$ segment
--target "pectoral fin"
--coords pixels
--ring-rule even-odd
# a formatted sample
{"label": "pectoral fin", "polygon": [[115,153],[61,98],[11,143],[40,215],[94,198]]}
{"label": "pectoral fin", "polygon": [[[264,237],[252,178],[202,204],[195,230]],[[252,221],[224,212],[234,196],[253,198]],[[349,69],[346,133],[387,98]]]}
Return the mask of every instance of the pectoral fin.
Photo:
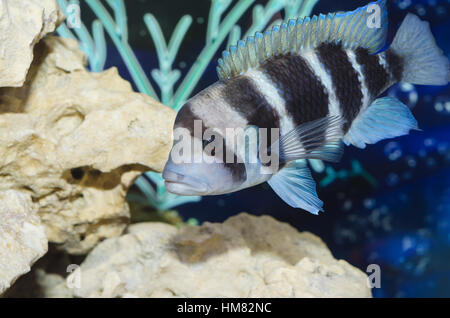
{"label": "pectoral fin", "polygon": [[288,133],[280,137],[278,141],[271,146],[271,150],[279,153],[280,162],[289,162],[301,159],[318,159],[337,163],[342,155],[342,144],[341,140],[343,136],[342,130],[344,119],[339,116],[328,116],[323,118],[300,125]]}
{"label": "pectoral fin", "polygon": [[301,208],[317,215],[319,211],[323,211],[323,202],[317,197],[316,186],[305,160],[299,160],[291,163],[269,179],[268,183],[272,188],[286,203],[295,208]]}

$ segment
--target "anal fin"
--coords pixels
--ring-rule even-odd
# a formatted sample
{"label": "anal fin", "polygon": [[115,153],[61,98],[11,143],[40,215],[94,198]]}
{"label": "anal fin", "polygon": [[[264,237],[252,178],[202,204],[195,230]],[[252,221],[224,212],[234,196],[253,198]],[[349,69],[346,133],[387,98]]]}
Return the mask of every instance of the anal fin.
{"label": "anal fin", "polygon": [[298,160],[291,163],[269,179],[268,182],[272,188],[286,203],[295,208],[301,208],[308,211],[313,214],[318,214],[319,211],[323,211],[323,202],[318,198],[316,190],[316,184],[312,177],[309,169],[305,160]]}
{"label": "anal fin", "polygon": [[359,148],[365,148],[367,144],[373,144],[381,140],[392,138],[408,134],[410,130],[418,129],[418,125],[416,120],[407,106],[397,99],[389,97],[384,97],[376,100],[361,114],[353,122],[350,129],[342,139],[347,146],[351,144]]}

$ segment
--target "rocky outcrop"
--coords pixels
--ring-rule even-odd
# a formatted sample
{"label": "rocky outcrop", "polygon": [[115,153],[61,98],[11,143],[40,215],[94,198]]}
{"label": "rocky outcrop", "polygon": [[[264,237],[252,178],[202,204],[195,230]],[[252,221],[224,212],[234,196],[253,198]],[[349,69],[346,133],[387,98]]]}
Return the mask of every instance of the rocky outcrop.
{"label": "rocky outcrop", "polygon": [[145,95],[133,92],[131,85],[120,77],[115,67],[99,74],[86,71],[86,58],[75,41],[53,37],[43,37],[55,30],[63,17],[56,0],[28,1],[6,0],[0,2],[0,295],[21,275],[27,272],[32,264],[47,251],[47,241],[59,243],[59,248],[74,254],[86,253],[103,239],[120,235],[129,222],[129,209],[125,199],[126,192],[137,176],[146,170],[161,171],[170,150],[172,128],[175,112]]}
{"label": "rocky outcrop", "polygon": [[25,80],[28,70],[33,59],[33,49],[35,44],[48,33],[55,31],[59,21],[64,17],[59,9],[56,0],[30,0],[26,1],[10,0],[0,1],[0,87],[17,87],[22,86]]}
{"label": "rocky outcrop", "polygon": [[0,295],[20,276],[29,271],[32,264],[47,252],[47,239],[44,230],[36,213],[37,206],[33,203],[30,195],[18,191],[10,190],[5,191],[0,191]]}
{"label": "rocky outcrop", "polygon": [[[123,236],[106,240],[98,245],[80,266],[81,287],[72,289],[73,295],[79,297],[371,297],[371,292],[367,285],[367,276],[361,271],[342,260],[334,259],[327,247],[318,237],[306,232],[300,233],[289,225],[279,222],[268,216],[257,217],[242,213],[222,223],[205,223],[200,227],[188,226],[180,230],[170,225],[159,223],[143,223],[131,225]],[[72,281],[73,277],[69,275],[68,280]]]}
{"label": "rocky outcrop", "polygon": [[49,241],[62,244],[63,248],[71,253],[86,253],[102,239],[120,235],[128,222],[129,212],[125,197],[128,188],[138,175],[148,170],[161,171],[166,160],[171,146],[171,134],[175,113],[169,108],[142,94],[133,92],[131,85],[120,77],[115,68],[99,73],[91,73],[85,70],[85,57],[79,50],[75,41],[54,37],[47,37],[38,44],[35,51],[35,58],[24,86],[19,88],[0,88],[0,190],[13,189],[28,194],[38,206],[37,212],[45,229]]}

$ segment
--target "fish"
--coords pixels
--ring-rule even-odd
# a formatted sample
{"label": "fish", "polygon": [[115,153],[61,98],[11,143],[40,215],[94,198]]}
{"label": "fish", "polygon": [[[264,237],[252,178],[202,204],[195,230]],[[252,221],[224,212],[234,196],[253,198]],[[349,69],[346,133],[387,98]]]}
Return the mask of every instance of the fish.
{"label": "fish", "polygon": [[380,0],[348,12],[339,12],[289,20],[264,32],[258,32],[223,52],[217,67],[219,80],[188,100],[176,115],[173,132],[174,142],[162,175],[167,191],[180,195],[216,195],[234,192],[266,182],[288,205],[316,214],[323,211],[323,202],[318,198],[316,185],[308,166],[308,159],[318,159],[328,162],[338,162],[342,155],[344,145],[364,148],[381,140],[401,136],[418,129],[418,123],[408,107],[395,97],[378,97],[394,84],[401,82],[423,85],[446,85],[450,80],[450,63],[435,42],[427,22],[410,13],[406,15],[391,44],[386,49],[386,38],[388,27],[387,2]]}

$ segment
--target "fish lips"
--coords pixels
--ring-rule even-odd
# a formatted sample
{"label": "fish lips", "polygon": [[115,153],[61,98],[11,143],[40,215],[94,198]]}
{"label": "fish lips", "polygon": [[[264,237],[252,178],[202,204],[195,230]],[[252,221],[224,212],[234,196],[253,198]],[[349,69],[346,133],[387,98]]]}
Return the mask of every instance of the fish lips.
{"label": "fish lips", "polygon": [[166,166],[163,172],[162,176],[165,181],[165,186],[168,191],[175,194],[180,195],[206,195],[209,191],[209,187],[207,183],[196,178],[182,173],[177,171],[173,168],[170,168]]}

